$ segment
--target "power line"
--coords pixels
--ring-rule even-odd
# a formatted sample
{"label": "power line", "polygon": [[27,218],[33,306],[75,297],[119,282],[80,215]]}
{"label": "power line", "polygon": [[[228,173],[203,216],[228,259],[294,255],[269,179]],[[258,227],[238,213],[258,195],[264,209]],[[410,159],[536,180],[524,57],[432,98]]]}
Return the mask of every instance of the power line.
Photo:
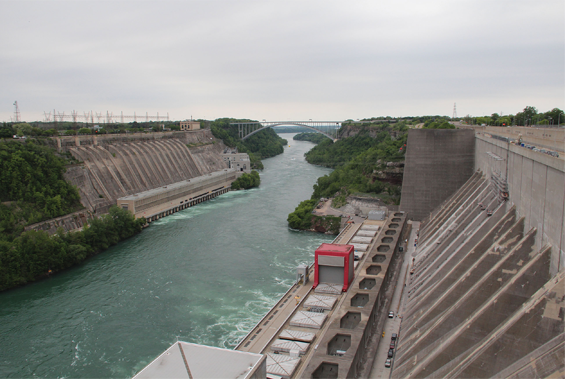
{"label": "power line", "polygon": [[168,111],[166,116],[160,116],[158,111],[156,115],[149,115],[148,111],[144,116],[138,115],[134,112],[134,115],[124,115],[122,111],[119,115],[114,115],[113,112],[106,111],[106,115],[101,112],[83,112],[83,116],[73,110],[70,115],[53,110],[53,112],[44,112],[44,122],[58,122],[71,121],[75,123],[78,122],[82,122],[94,124],[95,120],[99,123],[104,123],[108,124],[129,122],[129,120],[144,122],[155,121],[170,121]]}

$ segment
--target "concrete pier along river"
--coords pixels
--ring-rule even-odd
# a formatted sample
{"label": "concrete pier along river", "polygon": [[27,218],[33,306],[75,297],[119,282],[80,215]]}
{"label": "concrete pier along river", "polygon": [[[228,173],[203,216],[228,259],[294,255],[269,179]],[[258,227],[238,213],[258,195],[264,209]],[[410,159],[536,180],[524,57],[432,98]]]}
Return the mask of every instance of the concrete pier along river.
{"label": "concrete pier along river", "polygon": [[312,262],[314,249],[322,242],[330,242],[334,237],[314,233],[289,231],[286,217],[301,201],[309,198],[316,179],[332,170],[307,164],[302,155],[314,145],[308,142],[292,141],[292,134],[283,134],[290,144],[282,155],[264,160],[265,169],[261,174],[261,187],[247,191],[234,191],[154,222],[140,234],[110,249],[80,266],[43,281],[0,294],[0,377],[94,378],[113,377],[130,378],[178,339],[189,342],[231,348],[255,325],[293,282],[297,264]]}

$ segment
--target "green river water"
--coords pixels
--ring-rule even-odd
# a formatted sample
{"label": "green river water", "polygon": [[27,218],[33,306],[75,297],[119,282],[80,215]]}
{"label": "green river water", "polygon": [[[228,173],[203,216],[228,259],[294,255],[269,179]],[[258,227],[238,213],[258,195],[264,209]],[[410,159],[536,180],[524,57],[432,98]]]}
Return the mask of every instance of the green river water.
{"label": "green river water", "polygon": [[132,376],[177,340],[228,348],[233,348],[289,287],[294,282],[296,265],[312,262],[314,249],[322,242],[330,242],[334,237],[315,233],[290,231],[285,218],[300,201],[310,198],[316,179],[332,170],[308,164],[302,155],[314,145],[308,142],[292,141],[292,134],[283,134],[290,144],[282,155],[264,160],[265,169],[261,174],[261,187],[252,190],[231,192],[153,223],[139,235],[121,243],[81,265],[49,279],[0,294],[0,377],[95,378],[127,378]]}

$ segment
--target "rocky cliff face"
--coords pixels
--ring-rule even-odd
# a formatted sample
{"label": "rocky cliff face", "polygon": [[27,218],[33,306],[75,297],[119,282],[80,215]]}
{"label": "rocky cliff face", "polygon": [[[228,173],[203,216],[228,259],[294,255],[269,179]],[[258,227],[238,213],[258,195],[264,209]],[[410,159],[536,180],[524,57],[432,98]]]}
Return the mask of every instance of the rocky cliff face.
{"label": "rocky cliff face", "polygon": [[387,132],[394,138],[398,137],[398,131],[392,130],[388,124],[382,124],[378,126],[370,125],[372,126],[363,126],[363,124],[351,124],[347,125],[343,125],[341,131],[340,138],[344,138],[356,136],[358,134],[363,130],[367,130],[369,134],[374,139],[379,133],[383,131]]}
{"label": "rocky cliff face", "polygon": [[404,162],[382,162],[380,159],[376,164],[380,165],[380,169],[373,170],[374,178],[382,182],[385,182],[401,186],[403,177],[404,169]]}

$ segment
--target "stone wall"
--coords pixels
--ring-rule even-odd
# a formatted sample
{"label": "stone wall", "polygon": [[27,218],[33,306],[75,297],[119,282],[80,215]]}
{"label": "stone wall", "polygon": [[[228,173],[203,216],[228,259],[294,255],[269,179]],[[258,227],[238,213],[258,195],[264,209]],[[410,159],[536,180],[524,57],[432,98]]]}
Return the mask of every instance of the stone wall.
{"label": "stone wall", "polygon": [[408,135],[407,148],[400,210],[408,213],[408,218],[414,220],[421,220],[444,201],[465,183],[472,175],[474,171],[474,154],[475,142],[473,130],[467,130],[411,129]]}
{"label": "stone wall", "polygon": [[55,234],[58,228],[60,227],[67,231],[72,230],[79,230],[87,224],[88,220],[92,218],[92,213],[84,210],[76,212],[67,215],[52,219],[42,222],[30,225],[25,228],[26,231],[31,230],[40,230],[45,231],[50,234]]}

